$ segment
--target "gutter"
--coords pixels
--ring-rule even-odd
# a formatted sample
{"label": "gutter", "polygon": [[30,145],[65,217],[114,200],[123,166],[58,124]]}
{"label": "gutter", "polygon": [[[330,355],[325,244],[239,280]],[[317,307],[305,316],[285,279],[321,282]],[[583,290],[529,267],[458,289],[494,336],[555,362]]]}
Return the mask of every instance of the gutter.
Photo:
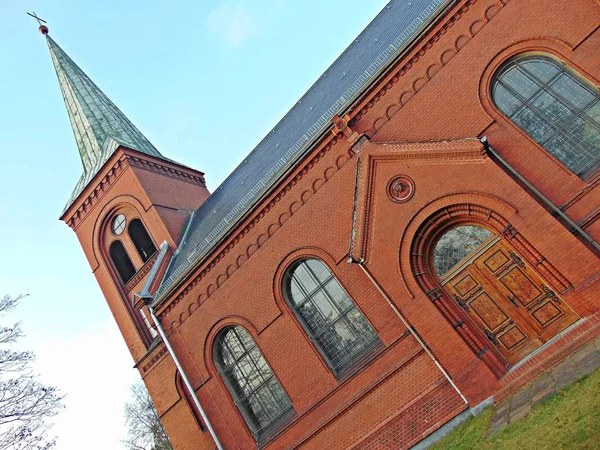
{"label": "gutter", "polygon": [[134,295],[134,297],[141,298],[147,306],[154,323],[159,334],[179,372],[187,388],[190,393],[195,405],[198,409],[205,424],[215,443],[218,450],[223,450],[223,447],[214,429],[203,408],[195,391],[192,386],[186,373],[177,357],[175,352],[169,341],[160,321],[156,315],[152,305],[154,299],[153,295],[149,292],[150,287],[169,248],[168,243],[164,240],[160,247],[160,253],[140,293]]}
{"label": "gutter", "polygon": [[[556,214],[583,238],[594,248],[597,256],[600,251],[600,245],[597,241],[570,218],[556,205],[546,197],[520,174],[518,171],[505,160],[490,146],[487,137],[483,136],[480,140],[489,152],[505,170],[515,177],[533,193],[537,200]],[[568,230],[574,234],[572,230]]]}
{"label": "gutter", "polygon": [[355,260],[351,258],[347,262],[356,264],[360,267],[372,284],[378,291],[388,304],[393,311],[406,327],[433,362],[467,406],[470,404],[454,382],[447,371],[442,366],[431,351],[417,333],[398,309],[391,299],[375,279],[370,272],[364,265],[364,260]]}
{"label": "gutter", "polygon": [[[204,261],[208,254],[224,241],[235,227],[252,213],[256,205],[264,198],[272,193],[277,185],[289,172],[297,167],[303,160],[305,155],[311,151],[314,145],[330,132],[333,127],[330,120],[327,125],[322,127],[313,137],[308,140],[303,151],[299,151],[297,156],[292,160],[279,176],[270,181],[264,192],[250,203],[246,208],[246,212],[239,217],[231,221],[214,243],[209,246],[182,274],[175,279],[165,291],[160,293],[153,302],[154,308],[159,308],[190,274],[196,270]],[[344,105],[336,114],[342,116],[352,109],[357,101],[375,84],[380,80],[397,61],[401,55],[405,52],[420,38],[429,31],[433,24],[441,17],[455,4],[457,0],[448,0],[438,8],[438,12],[427,19],[418,29],[411,38],[401,45],[389,58],[388,62],[378,69],[372,76],[370,80],[347,99]],[[284,118],[292,111],[290,110]]]}

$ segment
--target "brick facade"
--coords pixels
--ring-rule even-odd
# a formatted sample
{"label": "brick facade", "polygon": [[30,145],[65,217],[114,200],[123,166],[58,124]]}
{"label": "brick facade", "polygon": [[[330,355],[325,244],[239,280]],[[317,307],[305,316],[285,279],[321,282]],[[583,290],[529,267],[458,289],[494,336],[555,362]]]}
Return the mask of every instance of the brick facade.
{"label": "brick facade", "polygon": [[[441,224],[479,223],[494,231],[513,247],[563,299],[586,324],[574,337],[597,330],[600,268],[594,253],[495,160],[477,138],[487,137],[489,144],[517,171],[596,240],[600,240],[600,175],[580,179],[500,113],[489,97],[491,79],[501,65],[515,55],[542,52],[559,58],[597,87],[600,77],[600,5],[594,0],[527,1],[523,0],[458,0],[372,87],[345,116],[349,128],[340,127],[321,139],[310,154],[275,187],[216,249],[178,285],[156,312],[219,438],[227,449],[255,448],[256,444],[215,365],[212,351],[216,335],[225,325],[241,325],[251,334],[293,404],[294,414],[262,443],[261,448],[356,449],[405,448],[414,444],[463,411],[516,385],[519,376],[532,377],[554,356],[565,353],[565,345],[551,347],[516,374],[506,366],[480,330],[470,325],[451,298],[430,295],[439,284],[431,274],[422,274],[420,248],[427,248]],[[201,431],[176,384],[176,368],[161,342],[152,347],[139,319],[132,320],[131,298],[142,288],[145,273],[126,291],[117,282],[106,256],[105,222],[116,208],[130,207],[141,218],[157,246],[164,240],[175,251],[189,211],[198,207],[208,195],[200,173],[126,150],[118,151],[62,218],[74,229],[173,442],[177,450],[214,449],[209,433]],[[282,294],[281,279],[288,264],[300,257],[315,256],[327,265],[383,342],[347,373],[337,379],[292,312]],[[412,181],[414,192],[406,202],[393,202],[388,194],[390,180],[402,175]],[[386,301],[387,296],[429,349],[469,403],[465,402]],[[376,281],[377,287],[349,256],[356,256]],[[104,194],[94,190],[106,178]]]}

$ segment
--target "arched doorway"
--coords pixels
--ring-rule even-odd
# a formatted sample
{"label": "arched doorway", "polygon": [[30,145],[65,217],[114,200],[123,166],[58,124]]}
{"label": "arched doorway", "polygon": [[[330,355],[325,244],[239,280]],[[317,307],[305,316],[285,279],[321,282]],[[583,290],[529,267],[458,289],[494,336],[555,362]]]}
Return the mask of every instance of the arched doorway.
{"label": "arched doorway", "polygon": [[430,270],[445,293],[462,311],[467,320],[483,333],[506,362],[505,366],[512,365],[519,361],[576,321],[578,317],[568,305],[557,295],[514,247],[498,233],[475,223],[459,223],[444,227],[433,234],[428,256]]}

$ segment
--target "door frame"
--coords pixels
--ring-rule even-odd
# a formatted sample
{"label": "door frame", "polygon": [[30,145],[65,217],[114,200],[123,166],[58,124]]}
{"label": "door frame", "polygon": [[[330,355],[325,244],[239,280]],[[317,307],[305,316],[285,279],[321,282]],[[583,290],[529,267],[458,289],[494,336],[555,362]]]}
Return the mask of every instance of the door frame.
{"label": "door frame", "polygon": [[485,206],[469,203],[460,203],[446,206],[438,210],[421,222],[412,239],[410,254],[410,264],[412,273],[419,286],[474,353],[483,361],[499,379],[509,370],[510,366],[489,341],[482,331],[466,318],[464,313],[442,285],[433,267],[433,250],[439,238],[448,230],[460,225],[475,225],[485,228],[501,238],[510,246],[514,248],[542,279],[548,283],[557,292],[561,294],[572,288],[572,284],[509,222],[500,214]]}

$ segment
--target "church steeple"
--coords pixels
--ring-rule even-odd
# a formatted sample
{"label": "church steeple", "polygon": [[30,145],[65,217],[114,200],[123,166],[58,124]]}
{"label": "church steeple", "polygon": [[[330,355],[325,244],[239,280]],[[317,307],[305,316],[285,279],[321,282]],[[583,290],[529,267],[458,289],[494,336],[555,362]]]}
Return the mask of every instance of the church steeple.
{"label": "church steeple", "polygon": [[97,171],[115,149],[120,145],[157,157],[163,157],[160,153],[117,107],[91,80],[56,43],[50,36],[46,35],[48,45],[75,137],[85,172],[92,172]]}
{"label": "church steeple", "polygon": [[169,162],[119,109],[77,65],[47,33],[47,28],[44,26],[39,29],[45,34],[52,59],[82,162],[84,171],[67,205],[70,205],[120,145]]}

